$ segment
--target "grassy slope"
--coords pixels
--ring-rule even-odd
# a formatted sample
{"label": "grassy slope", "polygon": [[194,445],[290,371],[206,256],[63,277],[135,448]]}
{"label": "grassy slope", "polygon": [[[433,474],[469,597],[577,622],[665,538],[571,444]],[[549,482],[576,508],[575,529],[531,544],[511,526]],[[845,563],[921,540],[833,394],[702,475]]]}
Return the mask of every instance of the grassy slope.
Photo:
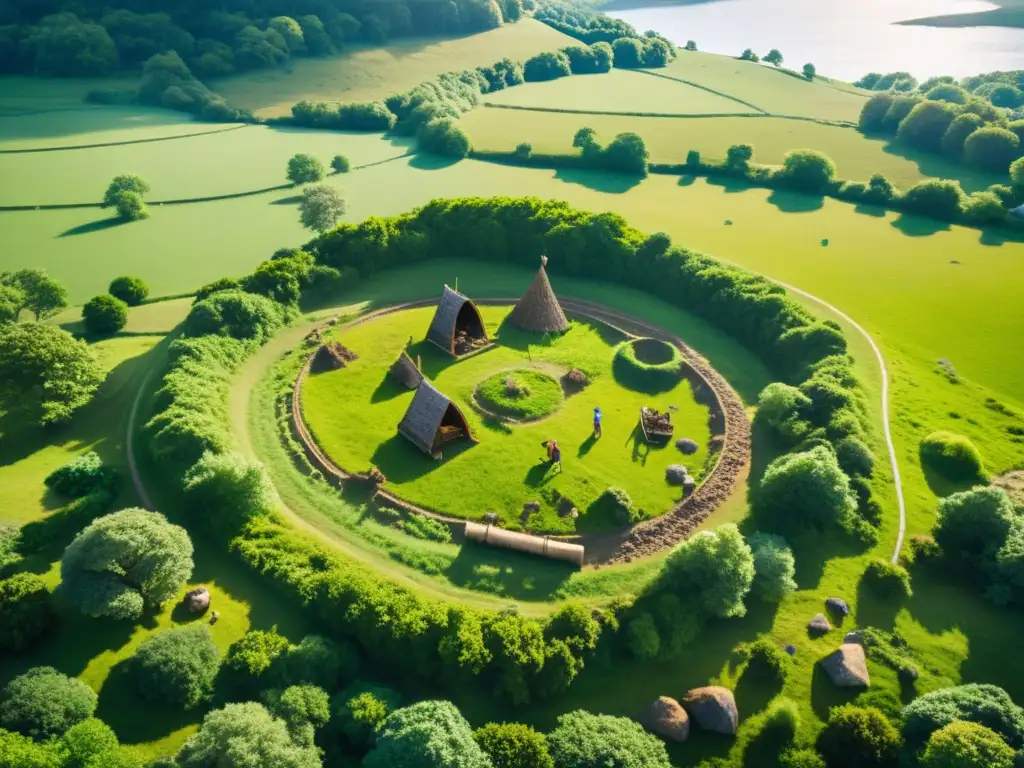
{"label": "grassy slope", "polygon": [[[431,307],[391,315],[337,334],[337,338],[361,357],[339,371],[311,375],[305,386],[303,411],[320,446],[341,466],[356,472],[376,465],[389,480],[388,487],[411,501],[458,517],[478,520],[493,510],[506,525],[519,525],[523,505],[553,488],[573,501],[581,514],[577,521],[559,515],[548,503],[527,524],[532,531],[563,533],[601,531],[619,526],[591,506],[610,485],[625,488],[638,508],[653,517],[672,507],[680,491],[664,482],[665,467],[684,460],[672,446],[648,450],[635,430],[640,407],[646,403],[665,411],[671,403],[679,409],[672,413],[678,436],[694,438],[702,449],[684,461],[696,475],[704,463],[708,438],[707,409],[694,402],[689,383],[681,381],[669,391],[649,395],[621,385],[612,371],[613,344],[600,329],[581,323],[547,347],[538,335],[517,334],[514,328],[500,330],[506,344],[456,364],[434,348],[419,343],[410,354],[421,356],[427,376],[462,409],[479,443],[455,445],[445,450],[442,463],[423,454],[395,431],[414,395],[385,376],[409,337],[421,339],[434,313]],[[509,427],[484,418],[473,410],[473,391],[479,383],[496,372],[533,365],[557,375],[573,366],[586,370],[592,381],[583,393],[568,398],[555,413],[539,422]],[[557,438],[563,453],[563,472],[549,471],[540,443]],[[495,335],[509,307],[482,307],[489,335]],[[597,404],[605,412],[605,434],[598,442],[592,439],[591,414]]]}
{"label": "grassy slope", "polygon": [[458,39],[416,38],[401,40],[380,48],[363,48],[328,59],[304,59],[293,62],[291,69],[250,73],[213,82],[211,86],[237,107],[249,109],[259,116],[277,116],[290,114],[291,106],[301,100],[338,101],[377,100],[408,89],[442,73],[486,65],[505,57],[521,61],[541,52],[555,50],[576,41],[532,19],[525,19],[520,22],[483,33]]}

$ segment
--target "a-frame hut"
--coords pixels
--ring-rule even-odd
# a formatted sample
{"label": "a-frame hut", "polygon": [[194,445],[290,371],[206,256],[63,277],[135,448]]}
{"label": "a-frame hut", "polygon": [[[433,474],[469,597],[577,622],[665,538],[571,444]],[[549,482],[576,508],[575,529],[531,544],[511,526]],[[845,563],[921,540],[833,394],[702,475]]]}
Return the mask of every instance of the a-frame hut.
{"label": "a-frame hut", "polygon": [[403,350],[398,358],[389,370],[389,375],[402,385],[410,389],[416,389],[423,380],[423,375],[406,351]]}
{"label": "a-frame hut", "polygon": [[569,325],[568,320],[555,295],[546,272],[547,256],[541,256],[541,265],[534,279],[509,316],[509,322],[524,330],[541,333],[561,333],[566,331]]}
{"label": "a-frame hut", "polygon": [[480,312],[471,300],[446,285],[427,334],[427,340],[454,356],[465,354],[473,350],[487,345],[489,341]]}
{"label": "a-frame hut", "polygon": [[423,379],[419,385],[411,403],[398,427],[398,431],[421,450],[431,456],[435,455],[444,445],[461,438],[467,438],[476,441],[461,410],[427,380]]}

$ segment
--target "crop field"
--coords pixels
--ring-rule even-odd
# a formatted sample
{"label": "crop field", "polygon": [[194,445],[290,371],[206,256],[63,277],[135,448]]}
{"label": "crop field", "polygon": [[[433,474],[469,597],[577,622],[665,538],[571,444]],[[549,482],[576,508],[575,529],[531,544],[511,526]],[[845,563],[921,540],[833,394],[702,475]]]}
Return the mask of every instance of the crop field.
{"label": "crop field", "polygon": [[567,77],[547,82],[529,83],[488,94],[482,98],[486,104],[506,105],[524,108],[632,113],[691,114],[753,114],[756,110],[738,101],[673,80],[650,76],[643,72],[619,69],[613,69],[607,73]]}
{"label": "crop field", "polygon": [[[679,51],[678,57],[665,68],[650,71],[657,75],[685,80],[748,102],[771,114],[810,117],[825,120],[856,122],[865,101],[870,94],[846,85],[836,85],[819,80],[813,82],[764,64],[741,61],[732,57],[711,53]],[[791,66],[801,66],[795,62],[787,62]]]}
{"label": "crop field", "polygon": [[[317,442],[339,466],[357,472],[372,464],[382,470],[397,495],[440,512],[478,521],[487,510],[497,512],[504,526],[519,526],[524,503],[544,499],[541,510],[525,524],[534,531],[566,533],[614,529],[622,526],[594,502],[609,487],[623,487],[646,518],[665,513],[680,497],[679,488],[668,485],[663,474],[670,464],[683,464],[700,480],[709,437],[707,408],[695,403],[689,383],[681,379],[665,390],[646,394],[613,372],[612,359],[621,336],[609,338],[610,329],[580,321],[563,336],[549,340],[502,324],[510,307],[480,307],[490,338],[500,334],[498,347],[456,362],[429,344],[417,344],[409,354],[421,357],[429,379],[462,410],[478,443],[460,442],[445,450],[442,462],[425,455],[395,431],[414,395],[385,375],[409,338],[422,339],[435,311],[432,307],[396,313],[338,333],[337,338],[361,357],[341,370],[310,375],[304,386],[304,414]],[[547,417],[530,423],[510,423],[483,416],[473,406],[480,403],[475,389],[489,377],[504,372],[515,378],[517,368],[549,375],[556,381],[573,366],[585,371],[592,382],[580,393],[568,395]],[[637,428],[639,409],[645,404],[671,413],[678,437],[690,437],[702,447],[694,455],[684,457],[671,445],[648,447]],[[564,455],[562,472],[549,467],[541,443],[557,439]],[[563,514],[547,498],[555,490],[580,511],[578,521]],[[591,432],[593,407],[604,410],[604,435],[596,440]]]}
{"label": "crop field", "polygon": [[502,58],[524,60],[534,55],[574,44],[575,40],[531,19],[524,19],[517,23],[468,37],[443,40],[435,38],[408,38],[383,47],[355,49],[336,57],[325,59],[306,59],[294,62],[289,70],[257,72],[214,81],[210,85],[236,107],[247,109],[262,117],[288,115],[292,106],[302,100],[325,101],[354,101],[377,100],[408,89],[442,73],[491,64]]}

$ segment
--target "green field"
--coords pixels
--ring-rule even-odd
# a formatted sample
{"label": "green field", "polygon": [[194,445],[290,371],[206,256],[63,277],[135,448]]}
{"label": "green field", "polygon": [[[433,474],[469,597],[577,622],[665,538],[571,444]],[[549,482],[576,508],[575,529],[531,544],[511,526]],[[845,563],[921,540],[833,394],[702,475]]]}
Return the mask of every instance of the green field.
{"label": "green field", "polygon": [[756,110],[735,100],[676,81],[652,77],[640,71],[613,69],[603,74],[566,77],[546,82],[530,83],[488,94],[482,98],[485,103],[543,109],[632,113],[697,114],[754,114]]}
{"label": "green field", "polygon": [[[317,442],[338,465],[352,472],[376,465],[388,479],[386,487],[413,503],[456,517],[481,520],[486,512],[496,512],[504,527],[524,525],[519,516],[528,501],[542,501],[542,508],[523,526],[533,531],[566,533],[601,531],[622,526],[594,503],[608,487],[624,488],[645,517],[657,517],[680,499],[680,490],[664,481],[666,466],[684,463],[698,480],[707,454],[708,410],[694,401],[689,383],[682,379],[670,390],[649,394],[631,389],[612,370],[613,347],[623,339],[604,326],[578,322],[563,336],[552,340],[502,325],[510,307],[480,307],[490,337],[499,336],[497,347],[457,363],[427,343],[416,344],[409,355],[422,357],[423,370],[434,385],[458,405],[479,443],[464,441],[446,449],[440,462],[424,454],[395,431],[414,395],[385,376],[409,338],[422,339],[435,308],[416,309],[393,314],[336,334],[338,339],[361,357],[341,370],[310,375],[303,388],[303,412]],[[474,409],[476,387],[494,374],[524,368],[559,376],[576,366],[588,374],[592,382],[580,393],[568,397],[552,415],[534,423],[510,424],[483,416]],[[690,437],[702,447],[695,455],[684,457],[672,446],[648,447],[637,429],[639,408],[646,404],[665,412],[671,406],[678,437]],[[578,521],[561,515],[545,496],[554,490],[570,500],[579,511]],[[557,439],[563,454],[561,473],[549,467],[541,443]],[[592,411],[599,405],[604,413],[604,435],[598,440],[592,436]]]}
{"label": "green field", "polygon": [[361,48],[329,59],[303,59],[293,62],[288,70],[267,70],[213,81],[210,86],[236,107],[247,109],[262,117],[289,115],[292,105],[303,100],[338,102],[376,100],[407,90],[442,73],[491,64],[504,57],[523,61],[534,55],[574,44],[575,40],[531,19],[524,19],[520,22],[472,36],[447,40],[435,38],[405,38],[383,47]]}

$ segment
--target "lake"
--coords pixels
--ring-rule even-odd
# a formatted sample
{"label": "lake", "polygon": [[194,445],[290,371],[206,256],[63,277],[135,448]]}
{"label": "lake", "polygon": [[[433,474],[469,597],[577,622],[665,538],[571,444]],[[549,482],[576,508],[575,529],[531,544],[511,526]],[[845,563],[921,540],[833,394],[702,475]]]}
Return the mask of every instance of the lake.
{"label": "lake", "polygon": [[778,48],[786,58],[785,66],[797,69],[811,61],[822,74],[851,82],[869,72],[908,71],[921,79],[934,75],[966,76],[995,70],[1024,69],[1024,30],[994,27],[944,28],[899,25],[893,22],[924,17],[983,11],[996,7],[989,3],[972,0],[714,0],[677,4],[657,4],[648,0],[617,0],[602,8],[608,15],[627,21],[641,31],[653,28],[681,46],[688,40],[696,41],[700,50],[735,55],[750,47],[763,56],[772,48]]}

